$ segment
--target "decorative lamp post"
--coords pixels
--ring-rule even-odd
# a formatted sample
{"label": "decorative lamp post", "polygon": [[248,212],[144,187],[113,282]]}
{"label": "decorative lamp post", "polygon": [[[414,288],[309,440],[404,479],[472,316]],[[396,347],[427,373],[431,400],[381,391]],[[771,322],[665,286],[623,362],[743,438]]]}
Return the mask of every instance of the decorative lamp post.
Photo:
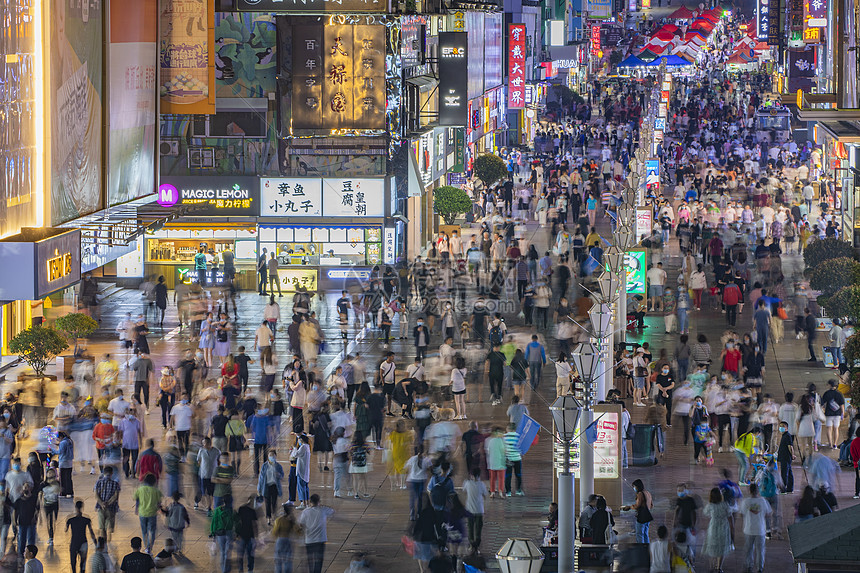
{"label": "decorative lamp post", "polygon": [[531,539],[523,538],[509,538],[500,549],[496,555],[501,573],[539,573],[544,559],[544,556],[540,549]]}
{"label": "decorative lamp post", "polygon": [[[593,421],[594,390],[593,385],[600,363],[600,354],[598,349],[590,343],[579,343],[571,353],[571,360],[583,382],[584,391],[583,404],[580,420],[580,426],[584,431]],[[580,476],[579,489],[580,504],[585,504],[594,492],[594,456],[591,448],[580,435],[579,460],[579,472]]]}
{"label": "decorative lamp post", "polygon": [[558,563],[558,573],[572,573],[574,565],[574,535],[575,511],[574,480],[570,470],[570,457],[571,443],[576,433],[580,417],[582,413],[582,404],[572,395],[564,395],[558,397],[549,408],[553,418],[556,436],[564,445],[563,471],[558,477],[558,505],[559,509],[558,532],[559,546]]}

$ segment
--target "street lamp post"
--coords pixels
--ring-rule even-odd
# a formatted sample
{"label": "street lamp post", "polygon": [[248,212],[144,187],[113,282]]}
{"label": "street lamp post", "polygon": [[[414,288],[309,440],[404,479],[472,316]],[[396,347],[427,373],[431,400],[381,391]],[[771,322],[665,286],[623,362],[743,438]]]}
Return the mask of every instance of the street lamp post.
{"label": "street lamp post", "polygon": [[[580,418],[580,426],[583,431],[593,422],[594,389],[593,385],[600,363],[600,352],[592,343],[579,343],[571,353],[571,359],[583,383],[584,389],[583,406]],[[594,460],[593,451],[587,444],[583,445],[584,441],[580,434],[579,461],[579,494],[580,504],[584,504],[594,492]]]}
{"label": "street lamp post", "polygon": [[[594,306],[588,311],[597,344],[600,360],[600,366],[596,376],[596,390],[595,395],[598,400],[605,400],[608,383],[608,373],[611,368],[612,360],[612,340],[613,326],[612,297]],[[604,273],[601,277],[600,281],[610,283],[614,278],[611,273]]]}
{"label": "street lamp post", "polygon": [[540,549],[531,539],[523,538],[509,538],[500,549],[496,555],[501,573],[539,573],[544,560],[544,556]]}
{"label": "street lamp post", "polygon": [[574,566],[574,531],[575,513],[574,480],[570,468],[570,457],[571,443],[575,435],[582,411],[582,404],[572,395],[564,395],[558,397],[549,408],[552,415],[556,432],[556,436],[564,445],[563,471],[558,477],[558,505],[559,509],[558,530],[558,573],[572,573]]}

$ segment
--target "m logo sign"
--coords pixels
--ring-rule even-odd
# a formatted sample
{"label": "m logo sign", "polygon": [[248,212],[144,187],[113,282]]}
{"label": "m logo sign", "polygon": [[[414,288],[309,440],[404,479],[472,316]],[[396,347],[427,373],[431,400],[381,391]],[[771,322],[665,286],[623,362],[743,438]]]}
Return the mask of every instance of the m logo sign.
{"label": "m logo sign", "polygon": [[180,195],[178,190],[173,184],[163,184],[159,186],[157,200],[158,204],[163,207],[173,207],[179,200]]}

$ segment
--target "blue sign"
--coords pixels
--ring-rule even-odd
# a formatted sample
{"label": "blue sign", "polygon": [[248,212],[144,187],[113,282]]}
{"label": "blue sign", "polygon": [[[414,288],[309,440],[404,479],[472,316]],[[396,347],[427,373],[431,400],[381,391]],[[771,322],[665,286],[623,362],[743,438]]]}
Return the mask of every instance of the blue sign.
{"label": "blue sign", "polygon": [[332,279],[351,279],[368,280],[370,277],[370,269],[360,269],[342,268],[340,269],[331,269],[327,271],[327,278]]}

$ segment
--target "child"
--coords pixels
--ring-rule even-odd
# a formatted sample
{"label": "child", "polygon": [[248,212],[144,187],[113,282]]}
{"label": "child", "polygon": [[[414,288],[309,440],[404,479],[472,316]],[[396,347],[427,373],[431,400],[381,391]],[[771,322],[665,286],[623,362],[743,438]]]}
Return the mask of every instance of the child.
{"label": "child", "polygon": [[178,491],[173,491],[172,496],[173,502],[166,510],[162,510],[166,517],[167,522],[167,526],[172,535],[175,545],[177,553],[182,553],[184,538],[184,529],[190,525],[190,519],[187,510],[181,502],[182,493]]}
{"label": "child", "polygon": [[61,488],[54,469],[49,469],[46,474],[45,481],[41,483],[39,489],[46,518],[49,539],[48,540],[48,547],[53,547],[54,527],[58,518],[59,504],[59,497],[61,493]]}
{"label": "child", "polygon": [[794,445],[794,437],[789,431],[788,423],[784,421],[780,421],[778,429],[780,434],[780,440],[778,448],[776,460],[778,464],[782,483],[781,493],[785,494],[793,492],[793,487],[794,483],[791,465],[795,458]]}
{"label": "child", "polygon": [[[716,437],[709,423],[709,418],[706,413],[704,416],[696,416],[698,422],[693,428],[694,454],[694,460],[696,464],[700,463],[699,458],[700,454],[704,454],[706,465],[713,465],[712,447],[716,442]],[[698,398],[696,403],[701,405],[701,402]]]}
{"label": "child", "polygon": [[777,538],[781,538],[781,525],[778,513],[778,492],[781,488],[781,484],[777,469],[776,463],[772,455],[765,455],[766,461],[764,469],[756,476],[756,482],[759,488],[761,496],[769,503],[773,511],[768,515],[766,520],[767,526],[766,536],[769,540],[773,533]]}
{"label": "child", "polygon": [[672,563],[672,573],[690,573],[694,570],[692,564],[692,557],[688,541],[687,532],[680,530],[675,533],[675,541],[673,547],[671,563]]}
{"label": "child", "polygon": [[506,414],[509,416],[509,422],[515,426],[515,429],[519,429],[523,416],[529,414],[528,407],[520,403],[520,398],[516,394],[511,397],[511,404],[507,410]]}
{"label": "child", "polygon": [[[234,361],[239,367],[238,376],[243,391],[244,393],[247,389],[249,377],[248,365],[255,363],[249,356],[245,354],[245,346],[238,346],[238,354],[234,356]],[[181,548],[181,542],[177,541],[177,546]]]}
{"label": "child", "polygon": [[668,528],[664,525],[660,525],[657,530],[657,539],[650,542],[649,549],[651,566],[650,567],[650,573],[671,573],[671,549],[668,537]]}

